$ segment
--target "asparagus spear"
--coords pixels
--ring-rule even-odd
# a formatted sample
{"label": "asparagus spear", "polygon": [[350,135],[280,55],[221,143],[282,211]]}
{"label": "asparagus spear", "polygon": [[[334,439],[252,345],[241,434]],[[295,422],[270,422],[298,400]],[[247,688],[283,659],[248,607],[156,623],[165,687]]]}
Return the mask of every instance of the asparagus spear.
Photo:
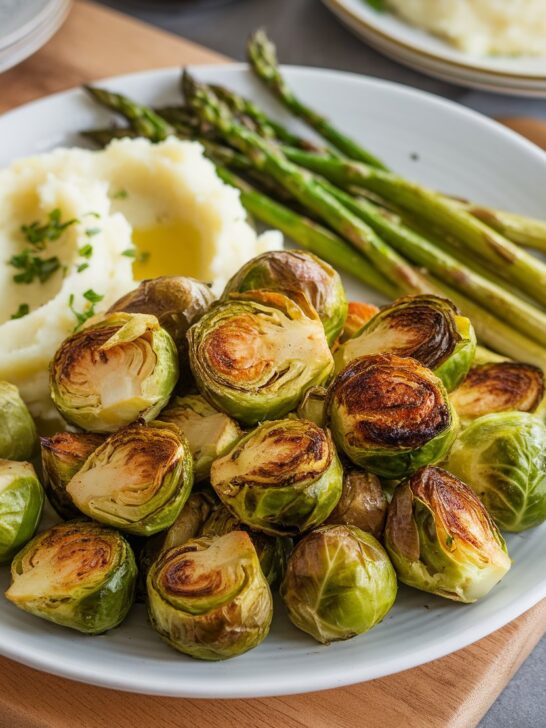
{"label": "asparagus spear", "polygon": [[110,127],[98,129],[80,131],[80,134],[98,147],[102,148],[106,146],[115,139],[128,138],[135,138],[139,136],[139,134],[130,128],[124,127]]}
{"label": "asparagus spear", "polygon": [[259,133],[266,138],[275,139],[289,146],[317,153],[330,153],[329,149],[310,140],[298,136],[281,124],[268,116],[252,101],[223,86],[210,83],[210,87],[217,97],[227,105],[237,116],[241,115],[249,117],[257,124]]}
{"label": "asparagus spear", "polygon": [[97,101],[102,105],[123,115],[130,123],[132,129],[138,134],[146,137],[156,142],[161,141],[174,133],[173,127],[148,107],[139,105],[122,95],[100,88],[89,86],[84,86],[85,90]]}
{"label": "asparagus spear", "polygon": [[332,145],[352,159],[362,161],[378,168],[385,169],[383,163],[353,140],[341,132],[327,119],[305,105],[288,87],[280,71],[276,55],[276,49],[263,30],[258,30],[250,37],[247,47],[247,51],[250,64],[258,76],[266,85],[292,113],[305,121]]}
{"label": "asparagus spear", "polygon": [[367,200],[354,198],[327,182],[323,182],[325,188],[349,209],[360,217],[401,254],[408,258],[415,264],[423,266],[446,283],[477,302],[493,313],[542,345],[546,346],[546,313],[527,303],[503,288],[483,277],[447,253],[437,248],[423,236],[405,226],[392,215],[387,214]]}
{"label": "asparagus spear", "polygon": [[239,189],[241,193],[241,202],[247,211],[262,222],[277,228],[303,248],[309,250],[333,265],[356,277],[362,282],[377,290],[390,299],[395,298],[403,292],[397,286],[379,273],[350,245],[336,234],[313,221],[298,214],[261,193],[224,167],[218,167],[217,172],[225,182]]}
{"label": "asparagus spear", "polygon": [[535,249],[546,253],[546,221],[536,219],[500,210],[494,209],[466,202],[461,204],[465,210],[518,245]]}
{"label": "asparagus spear", "polygon": [[285,147],[286,157],[295,163],[322,175],[340,187],[362,186],[382,195],[453,235],[473,254],[492,264],[499,275],[511,282],[542,304],[546,306],[546,264],[515,245],[466,211],[455,201],[444,197],[438,193],[386,171],[377,169],[362,163],[325,157]]}
{"label": "asparagus spear", "polygon": [[186,72],[184,76],[184,89],[187,101],[195,111],[218,130],[230,144],[244,153],[257,169],[270,175],[299,201],[323,219],[326,223],[363,253],[380,272],[391,280],[404,281],[404,291],[414,293],[427,292],[431,288],[414,269],[378,237],[372,229],[338,202],[311,174],[291,163],[278,148],[236,122],[228,108],[216,98],[207,86],[196,81]]}

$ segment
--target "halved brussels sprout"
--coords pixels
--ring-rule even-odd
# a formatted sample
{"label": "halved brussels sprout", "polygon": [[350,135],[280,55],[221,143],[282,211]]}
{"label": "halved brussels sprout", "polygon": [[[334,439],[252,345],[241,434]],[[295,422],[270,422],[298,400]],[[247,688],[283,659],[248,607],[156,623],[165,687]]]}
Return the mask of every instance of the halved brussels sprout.
{"label": "halved brussels sprout", "polygon": [[354,526],[336,525],[326,525],[316,529],[299,541],[289,558],[286,574],[281,586],[281,594],[291,620],[298,628],[306,632],[322,643],[347,639],[368,631],[384,618],[394,603],[397,592],[396,574],[388,557],[380,543],[371,535]]}
{"label": "halved brussels sprout", "polygon": [[144,579],[153,562],[162,552],[184,544],[188,541],[201,535],[204,524],[214,508],[219,503],[213,492],[206,490],[191,493],[175,521],[167,530],[162,531],[147,539],[140,554],[139,561],[140,573],[144,572]]}
{"label": "halved brussels sprout", "polygon": [[378,313],[380,309],[376,305],[362,302],[348,302],[348,315],[342,332],[339,341],[344,343],[357,335],[371,318]]}
{"label": "halved brussels sprout", "polygon": [[11,570],[12,582],[5,595],[16,606],[34,615],[63,626],[88,634],[100,634],[115,627],[123,621],[133,603],[137,571],[133,553],[127,541],[117,532],[92,522],[75,520],[57,525],[40,533],[21,550],[13,560]]}
{"label": "halved brussels sprout", "polygon": [[236,292],[243,292],[261,289],[278,290],[289,296],[295,291],[303,293],[316,310],[323,324],[328,342],[331,346],[340,334],[347,316],[347,302],[343,285],[339,274],[327,263],[311,253],[303,250],[278,250],[264,253],[246,263],[231,279],[227,284],[223,296]]}
{"label": "halved brussels sprout", "polygon": [[341,346],[335,356],[337,370],[341,369],[354,359],[364,355],[383,353],[391,353],[403,357],[412,357],[431,370],[440,378],[448,391],[452,391],[466,377],[475,356],[476,337],[470,320],[460,314],[455,306],[448,300],[432,295],[405,296],[381,309],[364,327],[358,334]]}
{"label": "halved brussels sprout", "polygon": [[327,414],[336,443],[355,464],[371,472],[388,479],[400,479],[424,465],[438,462],[444,458],[456,436],[458,421],[441,380],[430,371],[415,360],[390,354],[364,356],[354,360],[335,378],[328,391]]}
{"label": "halved brussels sprout", "polygon": [[273,608],[270,589],[263,575],[255,549],[247,532],[233,531],[225,535],[214,538],[201,537],[162,553],[150,569],[147,579],[148,607],[151,623],[161,636],[174,648],[193,657],[208,660],[221,660],[239,655],[257,646],[266,637],[271,623]]}
{"label": "halved brussels sprout", "polygon": [[508,412],[486,415],[477,419],[465,429],[455,443],[446,467],[466,482],[479,497],[499,527],[504,530],[518,532],[538,525],[546,520],[546,426],[537,418],[524,412]]}
{"label": "halved brussels sprout", "polygon": [[390,504],[385,531],[385,544],[401,582],[418,589],[461,602],[471,603],[486,595],[508,571],[511,564],[503,538],[483,505],[470,488],[449,472],[436,467],[426,467],[416,473],[407,481],[399,485]]}
{"label": "halved brussels sprout", "polygon": [[310,387],[305,393],[297,409],[297,414],[301,419],[305,419],[315,423],[320,427],[324,427],[326,416],[325,407],[327,392],[326,388],[322,387]]}
{"label": "halved brussels sprout", "polygon": [[37,442],[37,435],[35,425],[31,415],[22,399],[16,386],[4,381],[0,381],[0,459],[23,461],[31,458],[36,448]]}
{"label": "halved brussels sprout", "polygon": [[300,294],[295,301],[282,294],[270,291],[254,291],[240,294],[231,294],[229,299],[213,307],[188,333],[191,367],[200,390],[216,406],[246,424],[253,425],[263,420],[282,417],[296,407],[304,391],[310,386],[322,384],[333,370],[333,362],[321,321],[305,297]]}
{"label": "halved brussels sprout", "polygon": [[292,546],[292,542],[288,537],[270,536],[260,532],[252,531],[232,514],[223,504],[218,504],[211,511],[201,530],[201,536],[220,536],[235,530],[247,531],[255,547],[263,573],[271,587],[275,584],[284,576],[287,558]]}
{"label": "halved brussels sprout", "polygon": [[56,406],[66,420],[87,431],[109,433],[140,418],[151,421],[167,403],[178,378],[178,359],[175,345],[170,335],[160,327],[156,317],[142,314],[113,313],[78,331],[66,339],[56,353],[51,366],[50,379],[51,395]]}
{"label": "halved brussels sprout", "polygon": [[463,383],[451,394],[451,400],[462,422],[467,423],[481,416],[497,412],[518,410],[525,412],[534,412],[542,401],[544,394],[544,374],[538,367],[522,363],[504,361],[472,367]]}
{"label": "halved brussels sprout", "polygon": [[382,534],[386,518],[388,503],[379,479],[376,475],[354,468],[346,468],[344,474],[342,495],[336,507],[325,522],[329,524],[338,524],[355,526],[366,532],[370,533],[378,539]]}
{"label": "halved brussels sprout", "polygon": [[211,474],[211,483],[219,498],[236,517],[251,528],[273,535],[297,535],[315,527],[326,519],[339,501],[342,489],[342,468],[329,433],[308,420],[286,419],[263,424],[247,435],[227,454],[213,463]]}
{"label": "halved brussels sprout", "polygon": [[107,438],[105,442],[95,450],[67,485],[67,493],[81,512],[98,521],[136,535],[149,536],[171,526],[184,506],[193,485],[192,466],[192,457],[186,441],[176,426],[168,423],[153,422],[146,425],[134,424],[120,430]]}
{"label": "halved brussels sprout", "polygon": [[194,478],[197,483],[209,477],[212,460],[228,451],[242,435],[242,431],[236,421],[224,413],[219,411],[207,402],[201,394],[190,394],[174,397],[158,418],[162,421],[171,422],[177,425],[187,440],[193,456],[194,470]]}
{"label": "halved brussels sprout", "polygon": [[40,438],[41,444],[41,457],[44,488],[49,501],[57,513],[64,519],[71,519],[81,515],[66,491],[66,487],[71,479],[83,465],[88,457],[98,446],[104,442],[104,436],[92,433],[81,433],[61,432],[49,437]]}
{"label": "halved brussels sprout", "polygon": [[28,541],[32,538],[38,526],[41,517],[44,499],[44,492],[32,465],[28,462],[12,461],[0,459],[0,564],[8,562],[17,551]]}
{"label": "halved brussels sprout", "polygon": [[187,366],[187,331],[209,308],[216,298],[208,285],[189,277],[179,276],[162,276],[155,278],[141,281],[138,287],[121,298],[110,307],[108,313],[119,312],[149,314],[156,316],[160,325],[170,334],[176,345],[182,370]]}

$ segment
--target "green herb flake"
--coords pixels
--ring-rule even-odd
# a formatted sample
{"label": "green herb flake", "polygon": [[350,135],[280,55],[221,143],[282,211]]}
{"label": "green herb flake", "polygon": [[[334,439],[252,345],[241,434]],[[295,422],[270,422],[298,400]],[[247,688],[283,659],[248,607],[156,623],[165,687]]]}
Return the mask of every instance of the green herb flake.
{"label": "green herb flake", "polygon": [[70,226],[79,222],[76,218],[72,219],[65,222],[61,222],[61,210],[58,207],[49,213],[48,220],[45,224],[40,224],[40,222],[36,221],[28,225],[22,225],[20,229],[26,240],[38,250],[44,250],[48,242],[58,240],[66,229]]}
{"label": "green herb flake", "polygon": [[88,244],[85,245],[79,248],[78,253],[81,257],[83,257],[87,259],[91,258],[91,257],[93,253],[93,249],[92,245],[88,243]]}
{"label": "green herb flake", "polygon": [[81,263],[77,268],[77,273],[80,273],[89,268],[89,263],[85,262],[83,263]]}
{"label": "green herb flake", "polygon": [[101,228],[95,227],[94,228],[90,228],[85,230],[85,235],[89,237],[93,237],[101,232]]}
{"label": "green herb flake", "polygon": [[135,259],[140,263],[146,263],[150,257],[150,253],[147,251],[143,251],[138,254],[136,248],[129,248],[122,252],[123,256]]}
{"label": "green herb flake", "polygon": [[17,310],[11,317],[12,320],[21,318],[29,314],[30,310],[30,306],[26,303],[21,303],[18,308]]}
{"label": "green herb flake", "polygon": [[385,7],[384,0],[365,0],[366,3],[374,9],[378,11],[384,11]]}
{"label": "green herb flake", "polygon": [[103,300],[104,296],[96,293],[93,289],[89,289],[82,295],[88,302],[88,304],[82,312],[75,310],[74,305],[74,295],[70,294],[68,301],[69,308],[75,316],[78,323],[76,329],[80,328],[88,319],[95,315],[95,305],[99,302]]}
{"label": "green herb flake", "polygon": [[138,257],[138,261],[143,264],[147,262],[149,260],[150,256],[150,252],[146,251],[142,251]]}
{"label": "green herb flake", "polygon": [[90,216],[95,218],[100,219],[101,216],[100,213],[94,211],[90,211],[92,212],[85,213],[85,216]]}
{"label": "green herb flake", "polygon": [[61,264],[59,258],[55,256],[45,259],[35,255],[30,249],[26,249],[22,253],[14,255],[8,260],[8,264],[21,271],[13,276],[13,281],[18,284],[32,284],[36,278],[42,283],[45,283],[55,272],[61,268]]}
{"label": "green herb flake", "polygon": [[128,248],[121,253],[123,256],[132,258],[136,258],[136,250],[133,248]]}
{"label": "green herb flake", "polygon": [[125,199],[128,197],[128,193],[126,189],[121,189],[112,194],[112,198],[115,199]]}
{"label": "green herb flake", "polygon": [[453,540],[454,542],[453,536],[449,535],[448,535],[446,539],[446,544],[449,548],[450,547],[453,545]]}

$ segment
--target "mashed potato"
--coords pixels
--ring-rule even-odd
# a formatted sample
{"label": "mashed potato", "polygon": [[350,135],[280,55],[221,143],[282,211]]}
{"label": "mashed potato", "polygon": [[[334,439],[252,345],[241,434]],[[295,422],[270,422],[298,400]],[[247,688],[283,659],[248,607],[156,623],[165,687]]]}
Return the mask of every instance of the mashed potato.
{"label": "mashed potato", "polygon": [[[230,276],[246,261],[264,250],[282,247],[281,233],[271,232],[258,236],[248,222],[237,191],[219,180],[211,163],[204,158],[199,144],[171,139],[155,146],[143,139],[114,141],[106,150],[98,152],[76,149],[64,149],[18,161],[0,173],[0,379],[16,384],[34,416],[44,419],[55,416],[48,392],[48,364],[61,341],[73,331],[78,322],[77,314],[103,310],[135,285],[135,279],[164,274],[188,274],[210,282],[219,293]],[[57,270],[40,278],[28,261],[35,257],[45,260],[54,259]],[[20,273],[29,274],[30,282],[13,280]],[[27,251],[27,260],[21,268],[21,255]],[[22,225],[35,227],[23,232]]]}
{"label": "mashed potato", "polygon": [[546,4],[544,0],[386,0],[386,4],[406,20],[417,26],[441,36],[447,39],[463,51],[479,55],[495,54],[502,55],[546,55]]}

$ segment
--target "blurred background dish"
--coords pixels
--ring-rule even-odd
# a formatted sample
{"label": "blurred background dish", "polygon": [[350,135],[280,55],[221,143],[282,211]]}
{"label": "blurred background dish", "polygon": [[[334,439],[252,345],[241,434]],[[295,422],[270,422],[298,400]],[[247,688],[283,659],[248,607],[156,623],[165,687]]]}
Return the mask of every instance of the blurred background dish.
{"label": "blurred background dish", "polygon": [[393,59],[424,73],[449,82],[499,93],[546,98],[546,56],[520,56],[476,55],[463,52],[447,42],[413,26],[391,13],[375,9],[364,0],[322,0],[325,5],[348,27],[371,46]]}
{"label": "blurred background dish", "polygon": [[31,55],[44,45],[60,27],[66,18],[70,8],[71,0],[15,0],[0,0],[0,72],[7,70]]}

